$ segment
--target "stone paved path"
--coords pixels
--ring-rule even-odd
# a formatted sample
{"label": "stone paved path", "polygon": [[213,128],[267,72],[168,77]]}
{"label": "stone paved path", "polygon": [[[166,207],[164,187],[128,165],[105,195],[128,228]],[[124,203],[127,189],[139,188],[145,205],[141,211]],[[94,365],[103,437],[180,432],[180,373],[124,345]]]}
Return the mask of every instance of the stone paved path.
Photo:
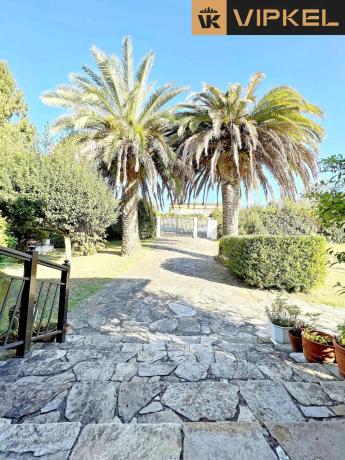
{"label": "stone paved path", "polygon": [[[163,240],[124,278],[115,280],[69,315],[71,332],[66,343],[37,346],[25,359],[11,359],[0,362],[0,459],[44,458],[53,459],[140,459],[144,460],[187,459],[315,459],[334,460],[343,459],[345,444],[345,381],[340,378],[336,366],[304,363],[301,355],[290,354],[288,348],[276,348],[268,341],[264,307],[273,294],[242,288],[232,279],[225,268],[213,261],[216,245],[206,240],[180,239],[176,242]],[[330,313],[325,319],[325,326],[329,326],[334,319]]]}

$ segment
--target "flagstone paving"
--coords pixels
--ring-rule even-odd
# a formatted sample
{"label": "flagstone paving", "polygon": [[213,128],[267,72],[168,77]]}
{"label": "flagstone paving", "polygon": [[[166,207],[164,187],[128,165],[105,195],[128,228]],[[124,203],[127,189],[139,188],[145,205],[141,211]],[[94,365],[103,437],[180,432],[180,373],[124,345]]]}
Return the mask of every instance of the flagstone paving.
{"label": "flagstone paving", "polygon": [[[98,459],[225,459],[316,458],[337,460],[345,448],[344,428],[345,420],[345,382],[339,375],[336,365],[307,364],[300,354],[290,353],[289,347],[276,347],[269,343],[263,313],[264,304],[272,297],[272,293],[262,293],[260,299],[252,297],[252,290],[236,286],[226,270],[212,259],[211,250],[213,243],[182,239],[177,243],[160,242],[127,278],[113,281],[105,288],[78,307],[69,317],[71,331],[64,344],[37,344],[25,358],[0,361],[0,460],[7,458]],[[308,445],[316,442],[317,449]]]}

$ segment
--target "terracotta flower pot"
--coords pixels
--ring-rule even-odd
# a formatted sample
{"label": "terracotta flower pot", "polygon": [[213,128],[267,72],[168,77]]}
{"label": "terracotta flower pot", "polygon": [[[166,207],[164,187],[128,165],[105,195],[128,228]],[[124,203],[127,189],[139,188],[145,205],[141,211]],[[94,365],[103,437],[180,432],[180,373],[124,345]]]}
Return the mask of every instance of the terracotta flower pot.
{"label": "terracotta flower pot", "polygon": [[301,335],[296,335],[291,332],[291,329],[289,332],[289,339],[291,344],[292,352],[303,352],[302,337]]}
{"label": "terracotta flower pot", "polygon": [[[335,360],[335,351],[333,345],[326,345],[314,342],[308,339],[302,334],[302,338],[303,352],[305,357],[309,363],[322,362],[329,363],[333,363]],[[319,331],[313,331],[320,335],[325,337],[329,337],[332,340],[334,337],[329,334]]]}
{"label": "terracotta flower pot", "polygon": [[336,361],[339,369],[339,372],[342,377],[345,377],[345,346],[339,345],[336,340],[337,339],[333,339],[333,344],[335,348]]}

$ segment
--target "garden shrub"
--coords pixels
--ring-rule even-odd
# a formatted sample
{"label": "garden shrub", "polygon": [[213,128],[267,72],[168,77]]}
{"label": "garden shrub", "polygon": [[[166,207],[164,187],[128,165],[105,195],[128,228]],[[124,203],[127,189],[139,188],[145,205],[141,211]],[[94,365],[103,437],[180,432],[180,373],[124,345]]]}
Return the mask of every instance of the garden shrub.
{"label": "garden shrub", "polygon": [[[254,206],[240,210],[239,221],[239,235],[311,235],[320,233],[321,229],[313,208],[308,201],[295,203],[290,201],[286,201],[281,204],[271,204],[265,207],[261,206]],[[218,237],[222,237],[222,211],[218,210],[211,215],[218,221]]]}
{"label": "garden shrub", "polygon": [[224,258],[231,272],[243,280],[247,285],[260,288],[275,288],[290,291],[306,291],[324,280],[326,272],[326,241],[323,237],[317,236],[231,236],[221,238],[219,245],[219,255]]}
{"label": "garden shrub", "polygon": [[2,246],[11,247],[15,247],[16,243],[16,240],[10,231],[9,226],[5,218],[2,217],[1,212],[0,214],[0,245]]}

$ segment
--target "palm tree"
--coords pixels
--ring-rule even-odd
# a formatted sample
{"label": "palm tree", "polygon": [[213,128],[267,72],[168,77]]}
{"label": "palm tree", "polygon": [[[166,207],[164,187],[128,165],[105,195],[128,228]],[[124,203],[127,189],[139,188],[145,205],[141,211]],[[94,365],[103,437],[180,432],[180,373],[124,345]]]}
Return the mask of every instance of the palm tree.
{"label": "palm tree", "polygon": [[241,198],[241,183],[245,194],[261,185],[266,195],[273,194],[271,183],[273,177],[279,185],[282,197],[293,199],[297,196],[296,176],[300,177],[305,187],[317,173],[317,150],[324,133],[322,127],[308,115],[322,117],[322,111],[317,107],[309,103],[293,88],[282,86],[274,88],[256,103],[255,91],[265,76],[261,73],[256,73],[251,77],[248,87],[244,90],[240,84],[229,84],[228,91],[224,93],[216,87],[206,84],[201,92],[194,95],[191,100],[181,105],[182,111],[179,115],[179,155],[185,164],[193,167],[195,171],[195,180],[186,184],[185,191],[190,197],[193,192],[197,196],[203,189],[205,194],[215,183],[221,188],[223,207],[223,235],[238,235],[238,220]]}
{"label": "palm tree", "polygon": [[148,80],[154,57],[151,51],[143,59],[136,72],[133,69],[132,46],[130,38],[125,38],[122,43],[123,47],[121,59],[114,55],[109,55],[92,46],[92,53],[97,67],[96,71],[83,65],[84,75],[70,74],[71,85],[59,86],[56,90],[45,92],[41,98],[47,104],[64,108],[68,111],[53,124],[53,132],[62,131],[82,145],[82,153],[92,154],[99,163],[101,169],[112,185],[122,190],[122,219],[123,227],[122,254],[127,255],[140,245],[138,226],[138,201],[140,193],[145,198],[154,199],[161,203],[164,188],[173,181],[169,174],[169,166],[174,158],[174,153],[166,139],[165,134],[174,121],[175,107],[165,107],[168,103],[185,89],[175,87],[173,83],[169,83],[157,89]]}

